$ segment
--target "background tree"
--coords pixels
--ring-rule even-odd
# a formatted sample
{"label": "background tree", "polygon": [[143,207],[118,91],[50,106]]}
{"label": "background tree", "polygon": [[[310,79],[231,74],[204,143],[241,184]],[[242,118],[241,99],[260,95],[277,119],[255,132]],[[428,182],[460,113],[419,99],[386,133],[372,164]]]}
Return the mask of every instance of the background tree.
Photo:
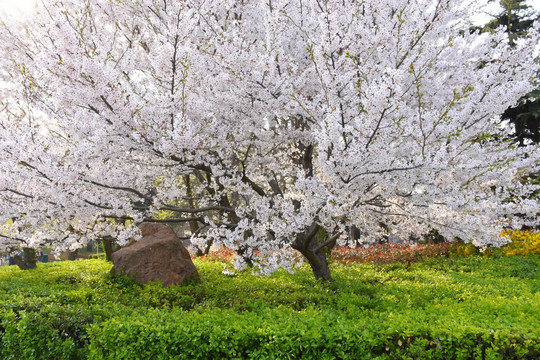
{"label": "background tree", "polygon": [[1,229],[3,236],[35,248],[46,240],[59,249],[75,248],[96,237],[113,237],[121,243],[139,234],[135,225],[143,221],[173,221],[154,218],[161,210],[178,213],[174,221],[195,224],[191,241],[203,248],[212,243],[236,250],[235,265],[240,268],[248,264],[265,275],[280,267],[293,268],[298,252],[308,261],[316,278],[331,279],[325,254],[337,243],[345,243],[350,226],[360,229],[366,243],[387,232],[407,238],[435,227],[444,237],[468,239],[481,246],[506,243],[498,234],[518,213],[535,214],[539,203],[533,200],[506,202],[509,192],[519,200],[538,187],[518,182],[521,174],[538,169],[538,153],[499,140],[487,142],[478,140],[496,131],[500,114],[533,88],[530,80],[538,68],[531,56],[539,41],[536,30],[511,47],[502,32],[462,35],[469,8],[455,0],[351,2],[337,1],[151,1],[65,0],[61,2],[40,1],[29,24],[5,20],[0,30],[2,75],[10,87],[1,120],[0,169],[0,220],[12,222]]}
{"label": "background tree", "polygon": [[[511,46],[515,46],[517,41],[521,38],[526,36],[528,31],[533,25],[535,20],[539,19],[540,15],[531,6],[527,5],[526,0],[501,0],[498,2],[502,9],[500,13],[493,16],[494,18],[483,27],[483,31],[487,31],[492,32],[503,25],[508,36],[508,40]],[[517,104],[506,109],[502,115],[503,119],[509,120],[513,123],[515,130],[515,135],[522,146],[526,140],[536,143],[540,143],[540,89],[537,88],[522,97]]]}

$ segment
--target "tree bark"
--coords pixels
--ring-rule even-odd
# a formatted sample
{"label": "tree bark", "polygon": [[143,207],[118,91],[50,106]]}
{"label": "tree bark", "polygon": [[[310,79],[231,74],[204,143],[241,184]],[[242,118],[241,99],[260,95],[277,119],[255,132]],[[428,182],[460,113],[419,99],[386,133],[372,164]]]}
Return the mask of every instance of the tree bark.
{"label": "tree bark", "polygon": [[[241,246],[236,250],[236,254],[242,258],[248,267],[252,268],[254,265],[253,257],[247,255],[248,251],[248,248],[245,246]],[[244,234],[245,237],[247,237],[247,234]]]}
{"label": "tree bark", "polygon": [[13,257],[16,265],[22,270],[26,270],[33,269],[37,267],[36,263],[37,261],[36,253],[35,249],[24,247],[23,248],[23,252],[24,256],[22,258],[20,255],[16,255]]}
{"label": "tree bark", "polygon": [[293,242],[292,247],[297,250],[307,259],[316,280],[327,281],[332,281],[332,279],[327,258],[327,252],[333,247],[331,241],[327,246],[324,239],[320,239],[320,227],[316,224],[314,224],[306,229],[302,234],[298,234],[296,240]]}
{"label": "tree bark", "polygon": [[[195,209],[194,196],[191,185],[191,180],[190,175],[184,175],[184,182],[186,186],[186,193],[188,197],[188,203],[191,208]],[[207,239],[204,249],[197,248],[195,255],[197,257],[208,255],[213,242]],[[191,235],[195,234],[199,231],[200,227],[198,221],[190,221],[189,223]],[[199,181],[203,181],[204,177],[200,176]],[[211,188],[207,186],[207,190],[211,191]],[[209,181],[209,178],[206,179]]]}
{"label": "tree bark", "polygon": [[78,249],[74,251],[71,251],[67,252],[67,260],[76,260],[78,253]]}
{"label": "tree bark", "polygon": [[313,273],[316,280],[328,281],[332,281],[331,273],[329,267],[327,258],[324,249],[317,252],[314,252],[308,249],[307,251],[300,251],[308,261]]}
{"label": "tree bark", "polygon": [[[323,281],[332,281],[331,273],[329,267],[327,257],[327,252],[332,248],[334,243],[330,242],[326,245],[325,240],[321,238],[321,228],[315,221],[312,225],[305,229],[303,233],[299,234],[291,246],[300,252],[307,260],[311,268],[316,279]],[[307,178],[313,177],[313,162],[314,146],[311,144],[306,144],[300,141],[296,144],[297,152],[294,156],[293,161],[297,164],[302,166]],[[302,130],[306,130],[310,128],[308,121],[303,116],[298,116],[292,118],[294,128]],[[294,209],[299,212],[301,208],[301,202],[297,200],[293,200]]]}
{"label": "tree bark", "polygon": [[103,239],[102,242],[103,248],[105,253],[106,261],[111,261],[111,259],[113,251],[113,240],[111,239]]}
{"label": "tree bark", "polygon": [[202,250],[199,248],[197,248],[196,253],[196,257],[200,257],[203,256],[208,255],[208,254],[213,243],[213,241],[209,240],[207,240],[205,246],[206,247]]}
{"label": "tree bark", "polygon": [[[193,199],[193,194],[191,186],[190,175],[186,175],[184,176],[184,180],[186,187],[186,193],[188,197],[188,203],[190,207],[190,208],[195,209],[195,205]],[[196,233],[199,228],[199,223],[195,220],[189,221],[190,231],[192,235]]]}

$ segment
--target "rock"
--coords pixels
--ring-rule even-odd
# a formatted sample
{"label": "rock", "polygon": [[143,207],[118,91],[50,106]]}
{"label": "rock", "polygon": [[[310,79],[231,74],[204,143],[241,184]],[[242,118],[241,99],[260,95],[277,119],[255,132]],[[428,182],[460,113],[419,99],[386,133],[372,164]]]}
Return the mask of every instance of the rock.
{"label": "rock", "polygon": [[192,261],[189,253],[184,246],[182,242],[171,228],[165,225],[154,223],[142,223],[139,227],[142,233],[142,238],[138,241],[132,241],[125,247],[113,253],[111,259],[113,263],[113,267],[111,271],[114,274],[125,274],[141,284],[160,281],[166,286],[178,285],[186,280],[190,280],[199,281],[199,275]]}

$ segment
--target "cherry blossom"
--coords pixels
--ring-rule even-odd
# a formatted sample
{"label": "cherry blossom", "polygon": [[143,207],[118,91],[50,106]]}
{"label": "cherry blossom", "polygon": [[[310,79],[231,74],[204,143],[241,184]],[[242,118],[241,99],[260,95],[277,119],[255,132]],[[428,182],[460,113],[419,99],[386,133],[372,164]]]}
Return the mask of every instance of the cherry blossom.
{"label": "cherry blossom", "polygon": [[435,228],[448,239],[458,237],[484,247],[505,244],[508,240],[499,236],[503,227],[537,216],[539,202],[528,196],[539,187],[525,181],[523,175],[539,170],[539,148],[517,147],[506,139],[499,115],[535,86],[531,80],[538,68],[533,55],[538,49],[538,25],[516,48],[510,48],[503,29],[493,34],[470,33],[466,24],[470,9],[458,0],[382,0],[374,1],[300,0],[296,1],[128,0],[38,1],[29,22],[3,18],[0,30],[1,47],[2,109],[0,120],[0,250],[23,244],[31,248],[49,244],[60,250],[74,249],[93,239],[112,236],[121,244],[138,235],[135,225],[143,221],[165,221],[158,215],[166,211],[176,214],[170,221],[190,223],[193,243],[203,249],[211,243],[236,250],[235,265],[240,268],[248,264],[264,275],[282,267],[292,269],[298,250],[310,264],[317,278],[330,279],[325,253],[336,244],[346,244],[350,227],[361,229],[362,241],[369,243],[384,234],[408,238]]}

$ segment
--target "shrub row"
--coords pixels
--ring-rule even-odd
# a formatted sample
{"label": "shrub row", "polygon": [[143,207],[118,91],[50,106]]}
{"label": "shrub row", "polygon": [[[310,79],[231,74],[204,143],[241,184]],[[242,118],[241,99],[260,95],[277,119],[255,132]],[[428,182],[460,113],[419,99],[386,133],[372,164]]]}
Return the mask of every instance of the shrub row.
{"label": "shrub row", "polygon": [[406,244],[382,244],[370,246],[353,248],[345,247],[338,247],[332,250],[331,256],[332,260],[344,263],[356,262],[380,264],[394,263],[398,262],[403,263],[407,263],[416,262],[426,258],[444,257],[449,255],[452,248],[457,245],[454,243],[425,244],[416,244],[412,245]]}
{"label": "shrub row", "polygon": [[111,264],[100,260],[39,264],[35,271],[22,271],[13,266],[0,269],[0,359],[86,359],[253,358],[272,359],[377,358],[381,359],[422,358],[458,358],[515,359],[540,357],[540,257],[532,256],[528,258],[504,257],[432,258],[418,263],[377,265],[353,263],[331,265],[335,281],[328,284],[316,282],[306,265],[295,274],[279,271],[272,276],[259,278],[247,270],[228,277],[222,273],[223,264],[195,259],[203,284],[164,288],[158,283],[141,286],[126,278],[107,275]]}
{"label": "shrub row", "polygon": [[415,320],[408,316],[405,324],[402,317],[374,318],[360,312],[356,319],[343,319],[339,313],[312,309],[299,312],[284,308],[268,309],[263,313],[249,312],[240,313],[224,309],[214,309],[197,312],[151,310],[146,313],[128,316],[113,317],[103,322],[95,322],[87,308],[74,306],[63,310],[57,308],[44,317],[45,312],[16,314],[12,311],[2,311],[2,346],[0,353],[2,359],[233,359],[395,359],[420,358],[443,359],[536,359],[540,357],[540,337],[538,331],[522,333],[511,328],[491,329],[456,323],[442,324],[435,322],[431,326],[423,316]]}
{"label": "shrub row", "polygon": [[339,313],[318,311],[313,309],[298,313],[284,308],[268,309],[263,313],[234,313],[221,309],[190,313],[182,312],[165,313],[161,311],[142,316],[111,320],[91,328],[90,335],[89,357],[93,359],[257,359],[404,359],[415,358],[448,359],[537,359],[540,355],[540,345],[538,332],[531,334],[517,334],[512,329],[492,330],[460,325],[453,323],[441,327],[412,320],[405,324],[392,319],[372,318],[361,313],[354,319],[343,319]]}

